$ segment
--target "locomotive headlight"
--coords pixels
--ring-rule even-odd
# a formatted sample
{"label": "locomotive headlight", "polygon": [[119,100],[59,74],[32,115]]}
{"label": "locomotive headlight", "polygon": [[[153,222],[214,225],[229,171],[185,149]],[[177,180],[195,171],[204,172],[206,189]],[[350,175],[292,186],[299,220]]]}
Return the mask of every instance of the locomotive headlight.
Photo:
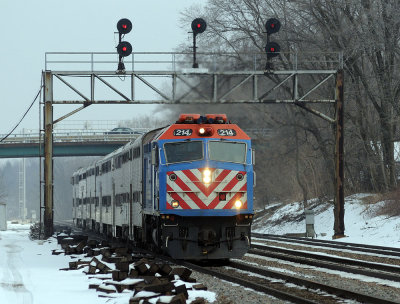
{"label": "locomotive headlight", "polygon": [[203,180],[204,183],[209,184],[211,181],[211,177],[204,177]]}
{"label": "locomotive headlight", "polygon": [[179,201],[177,200],[173,200],[171,203],[172,207],[174,208],[178,208],[179,206]]}
{"label": "locomotive headlight", "polygon": [[211,182],[211,171],[209,169],[205,169],[203,172],[203,182],[207,184]]}
{"label": "locomotive headlight", "polygon": [[239,209],[241,208],[243,204],[240,200],[236,200],[235,205],[236,208]]}
{"label": "locomotive headlight", "polygon": [[200,128],[199,130],[199,134],[204,134],[205,133],[205,129],[204,128]]}

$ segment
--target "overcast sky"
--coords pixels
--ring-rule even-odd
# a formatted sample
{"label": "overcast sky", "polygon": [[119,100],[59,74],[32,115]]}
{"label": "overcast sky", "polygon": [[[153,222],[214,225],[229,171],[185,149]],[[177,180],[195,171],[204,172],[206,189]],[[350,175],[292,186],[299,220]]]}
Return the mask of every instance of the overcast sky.
{"label": "overcast sky", "polygon": [[[0,114],[0,134],[8,133],[17,122],[33,100],[40,86],[41,72],[44,68],[44,58],[45,52],[57,51],[78,52],[115,52],[115,42],[118,38],[114,36],[117,21],[122,18],[129,18],[133,24],[133,31],[126,35],[126,40],[132,43],[134,51],[172,51],[181,43],[190,41],[191,37],[187,33],[190,29],[190,23],[186,30],[179,27],[180,11],[199,1],[189,0],[133,0],[129,1],[81,0],[70,0],[66,1],[52,0],[29,1],[25,0],[0,0],[0,27],[1,31],[0,64],[1,69],[0,94],[1,109]],[[69,118],[75,120],[106,119],[110,120],[123,119],[129,119],[144,113],[150,114],[155,106],[94,105]],[[38,105],[36,104],[22,123],[17,132],[23,128],[38,129]],[[58,105],[55,108],[54,119],[77,107]]]}

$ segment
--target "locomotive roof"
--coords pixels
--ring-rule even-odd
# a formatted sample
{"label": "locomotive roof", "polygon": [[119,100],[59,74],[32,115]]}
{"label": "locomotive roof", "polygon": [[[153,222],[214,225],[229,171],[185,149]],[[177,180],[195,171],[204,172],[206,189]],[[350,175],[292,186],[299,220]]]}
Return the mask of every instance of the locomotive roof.
{"label": "locomotive roof", "polygon": [[[187,139],[200,138],[207,139],[205,138],[222,139],[233,139],[250,140],[250,137],[239,127],[235,124],[181,124],[177,123],[179,124],[174,124],[165,129],[165,130],[158,139],[160,140],[177,139]],[[199,130],[202,128],[206,130],[210,129],[212,130],[210,135],[200,135]],[[191,130],[188,132],[182,131],[180,132],[176,130]],[[226,131],[219,131],[224,130]]]}

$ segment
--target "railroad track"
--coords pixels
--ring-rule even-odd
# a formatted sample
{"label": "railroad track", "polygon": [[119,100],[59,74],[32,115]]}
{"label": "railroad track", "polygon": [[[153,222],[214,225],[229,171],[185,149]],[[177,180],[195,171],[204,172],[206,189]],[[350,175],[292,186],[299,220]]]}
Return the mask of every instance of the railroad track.
{"label": "railroad track", "polygon": [[301,244],[314,246],[318,247],[338,249],[347,250],[356,252],[369,253],[396,257],[400,257],[400,248],[371,245],[352,243],[333,241],[313,239],[308,239],[296,237],[283,236],[267,234],[252,233],[252,238],[256,238],[264,240],[283,242],[287,242],[291,244]]}
{"label": "railroad track", "polygon": [[370,276],[400,282],[400,267],[391,265],[374,263],[366,261],[356,260],[311,253],[293,250],[261,245],[252,245],[252,249],[248,253],[267,257],[280,259],[302,264],[303,264],[335,270]]}
{"label": "railroad track", "polygon": [[[205,267],[200,265],[187,262],[181,262],[181,264],[196,271],[249,288],[261,292],[265,293],[280,299],[289,301],[293,303],[344,303],[344,301],[349,299],[365,303],[376,303],[389,304],[400,303],[379,297],[361,293],[348,289],[344,289],[310,280],[289,275],[259,267],[250,265],[240,261],[236,260],[230,262],[228,266],[222,267]],[[288,285],[289,282],[294,285]]]}
{"label": "railroad track", "polygon": [[[381,300],[399,303],[400,261],[397,256],[398,248],[365,245],[334,242],[325,241],[317,242],[319,246],[312,248],[314,244],[313,240],[308,240],[270,235],[251,234],[256,237],[252,239],[252,248],[244,259],[248,260],[255,259],[269,265],[272,268],[284,268],[280,271],[287,271],[292,268],[282,265],[289,265],[293,268],[304,269],[298,272],[303,276],[319,276],[314,273],[320,272],[321,281],[328,274],[334,276],[343,277],[343,282],[350,281],[349,285],[354,287],[355,283],[358,279],[360,287],[367,282],[380,282],[375,284],[375,288],[379,290],[378,283],[382,286],[389,285],[390,292],[388,296],[373,301],[366,299],[362,300],[368,303],[380,303]],[[332,251],[332,248],[336,249],[348,249],[348,251],[341,250],[342,257],[333,255],[338,251]],[[265,241],[265,244],[257,243],[257,240]],[[362,260],[362,258],[370,259],[374,259],[375,261]],[[355,274],[365,276],[355,278]],[[351,274],[346,276],[340,273],[346,273]],[[330,291],[320,287],[321,290]],[[353,299],[360,301],[359,297]],[[354,278],[351,283],[349,278]],[[368,297],[372,294],[368,291]],[[318,253],[314,251],[320,251],[323,253]]]}
{"label": "railroad track", "polygon": [[[203,263],[192,263],[185,261],[179,261],[163,256],[157,256],[158,259],[162,259],[171,263],[184,266],[198,272],[243,286],[292,303],[343,303],[347,299],[353,300],[364,303],[400,303],[389,299],[327,284],[322,283],[317,280],[312,280],[272,270],[262,266],[253,264],[245,260],[233,260],[228,264],[223,266],[217,265],[208,266]],[[296,263],[313,266],[323,269],[325,268],[349,273],[359,274],[376,278],[388,280],[395,282],[400,282],[400,276],[398,275],[400,267],[391,266],[339,258],[301,252],[268,246],[260,245],[253,245],[247,256],[257,256],[283,260],[283,261]],[[75,232],[83,232],[75,228]]]}

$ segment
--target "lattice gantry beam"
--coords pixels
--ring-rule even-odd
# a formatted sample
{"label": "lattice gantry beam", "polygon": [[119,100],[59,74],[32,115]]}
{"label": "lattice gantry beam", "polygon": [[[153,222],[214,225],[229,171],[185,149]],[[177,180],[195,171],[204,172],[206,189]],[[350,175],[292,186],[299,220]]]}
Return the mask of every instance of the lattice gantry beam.
{"label": "lattice gantry beam", "polygon": [[[48,71],[59,83],[58,88],[62,91],[68,90],[70,94],[59,94],[63,97],[57,97],[58,90],[54,87],[54,95],[53,104],[132,104],[164,104],[178,103],[182,104],[205,103],[291,103],[299,102],[308,103],[335,103],[335,96],[333,91],[336,70],[309,70],[305,71],[298,70],[294,71],[274,71],[266,74],[262,71],[200,72],[187,73],[172,71],[143,71],[127,72],[123,75],[112,72],[66,71]],[[116,96],[99,99],[95,96],[102,96],[112,94]],[[139,94],[141,90],[148,90],[143,94]],[[88,96],[86,92],[90,92],[90,99]],[[76,81],[73,85],[70,80]]]}

